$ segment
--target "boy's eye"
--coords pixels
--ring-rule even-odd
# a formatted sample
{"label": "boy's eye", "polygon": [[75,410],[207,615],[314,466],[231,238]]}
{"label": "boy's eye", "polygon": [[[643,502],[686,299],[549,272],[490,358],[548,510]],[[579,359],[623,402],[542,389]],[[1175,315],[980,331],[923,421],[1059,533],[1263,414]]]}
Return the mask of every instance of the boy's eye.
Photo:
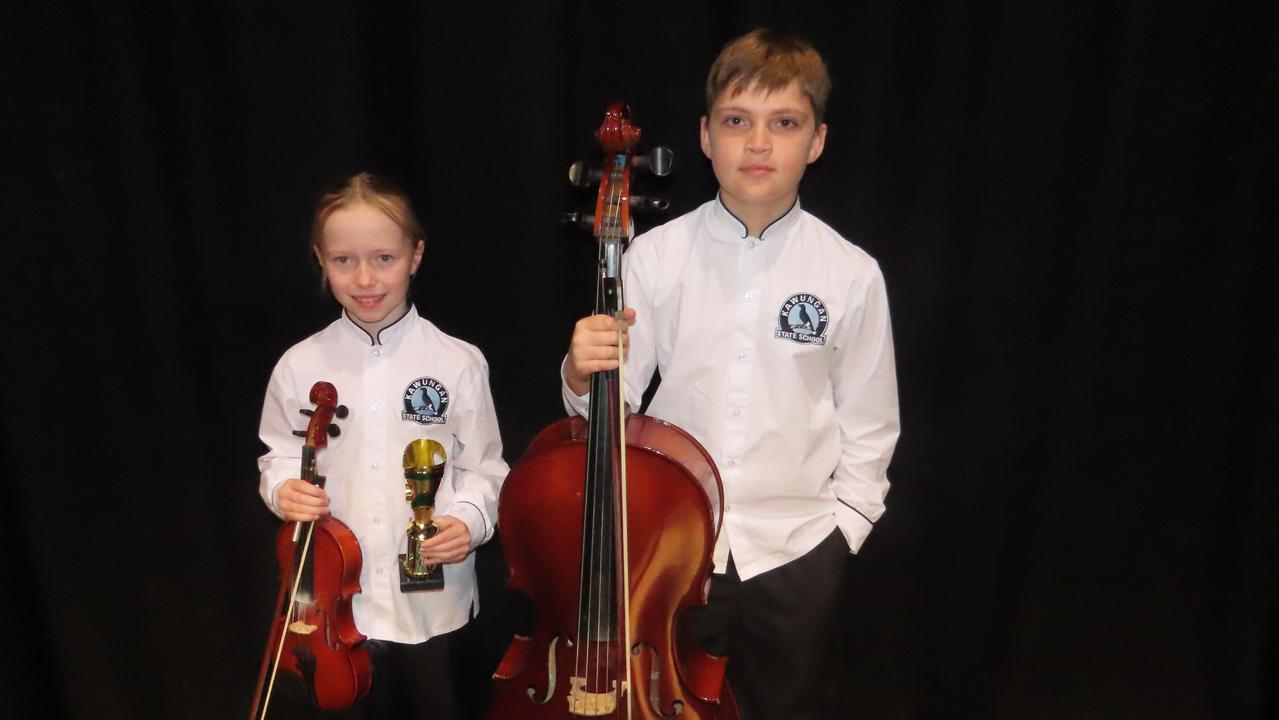
{"label": "boy's eye", "polygon": [[780,118],[778,121],[778,125],[783,128],[794,128],[799,126],[798,121],[793,118]]}
{"label": "boy's eye", "polygon": [[337,265],[344,265],[350,263],[350,258],[347,256],[334,256],[331,260],[331,262]]}
{"label": "boy's eye", "polygon": [[739,116],[726,116],[724,119],[724,124],[730,127],[740,127],[745,125],[746,123],[745,119]]}
{"label": "boy's eye", "polygon": [[394,261],[394,256],[389,254],[382,254],[378,256],[379,262],[386,263],[390,263]]}

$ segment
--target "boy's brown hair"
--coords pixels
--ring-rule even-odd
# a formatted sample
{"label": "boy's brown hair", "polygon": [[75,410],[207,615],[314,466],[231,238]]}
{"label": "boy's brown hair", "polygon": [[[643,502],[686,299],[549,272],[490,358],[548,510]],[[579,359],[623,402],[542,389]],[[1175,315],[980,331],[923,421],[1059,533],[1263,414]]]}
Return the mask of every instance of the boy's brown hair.
{"label": "boy's brown hair", "polygon": [[797,37],[764,29],[757,29],[729,42],[721,51],[712,65],[708,76],[706,88],[708,115],[716,100],[726,91],[732,97],[754,86],[766,92],[783,91],[792,81],[809,98],[817,124],[822,124],[831,87],[829,75],[820,54],[807,42]]}
{"label": "boy's brown hair", "polygon": [[321,197],[316,210],[311,233],[311,244],[317,251],[321,249],[324,227],[329,217],[337,210],[361,203],[367,204],[379,210],[400,227],[412,247],[416,247],[418,242],[425,240],[425,235],[415,215],[406,193],[388,179],[368,172],[362,172],[348,178],[340,185]]}

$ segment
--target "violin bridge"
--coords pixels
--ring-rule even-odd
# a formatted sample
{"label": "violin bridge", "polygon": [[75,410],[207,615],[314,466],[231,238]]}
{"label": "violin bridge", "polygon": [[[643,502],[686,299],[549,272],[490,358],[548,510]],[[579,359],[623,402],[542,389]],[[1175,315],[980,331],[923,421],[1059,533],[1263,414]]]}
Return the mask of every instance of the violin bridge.
{"label": "violin bridge", "polygon": [[288,628],[289,632],[299,635],[307,635],[311,634],[317,630],[318,626],[306,623],[300,619],[289,624]]}
{"label": "violin bridge", "polygon": [[[570,691],[567,697],[569,711],[572,715],[584,717],[597,717],[611,714],[617,709],[617,682],[613,682],[613,691],[604,693],[590,693],[585,690],[586,680],[580,677],[570,677]],[[623,682],[623,692],[626,691],[627,684]]]}

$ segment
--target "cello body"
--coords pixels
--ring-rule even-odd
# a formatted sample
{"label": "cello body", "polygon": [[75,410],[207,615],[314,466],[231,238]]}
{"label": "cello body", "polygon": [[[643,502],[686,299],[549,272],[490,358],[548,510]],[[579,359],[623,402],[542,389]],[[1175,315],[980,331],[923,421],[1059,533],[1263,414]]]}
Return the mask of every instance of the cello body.
{"label": "cello body", "polygon": [[[738,716],[724,679],[727,660],[706,653],[680,628],[680,614],[691,606],[705,604],[723,493],[715,466],[699,443],[678,427],[652,417],[632,414],[627,419],[627,460],[631,477],[628,492],[631,604],[642,609],[632,620],[636,629],[632,651],[639,663],[632,692],[643,709],[636,718],[673,718],[679,705],[682,718],[733,720]],[[568,711],[569,670],[573,668],[575,651],[584,641],[574,636],[579,610],[578,588],[584,523],[583,484],[586,468],[587,421],[573,416],[543,429],[508,476],[500,498],[501,528],[511,573],[508,586],[527,595],[539,614],[535,633],[515,638],[495,675],[502,688],[491,706],[489,718],[560,719],[578,717]],[[501,513],[518,506],[519,512]]]}

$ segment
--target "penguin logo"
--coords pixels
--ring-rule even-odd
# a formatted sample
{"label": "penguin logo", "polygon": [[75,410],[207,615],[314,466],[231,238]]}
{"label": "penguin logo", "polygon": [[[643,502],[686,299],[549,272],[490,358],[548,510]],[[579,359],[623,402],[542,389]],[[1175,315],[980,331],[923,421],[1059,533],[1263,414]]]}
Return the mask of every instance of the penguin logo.
{"label": "penguin logo", "polygon": [[825,345],[829,316],[827,308],[821,299],[810,293],[795,293],[781,305],[774,337],[788,339],[800,344]]}
{"label": "penguin logo", "polygon": [[403,411],[400,419],[425,425],[430,424],[442,424],[446,422],[449,403],[449,392],[442,383],[432,377],[421,377],[411,382],[406,388],[403,395]]}

